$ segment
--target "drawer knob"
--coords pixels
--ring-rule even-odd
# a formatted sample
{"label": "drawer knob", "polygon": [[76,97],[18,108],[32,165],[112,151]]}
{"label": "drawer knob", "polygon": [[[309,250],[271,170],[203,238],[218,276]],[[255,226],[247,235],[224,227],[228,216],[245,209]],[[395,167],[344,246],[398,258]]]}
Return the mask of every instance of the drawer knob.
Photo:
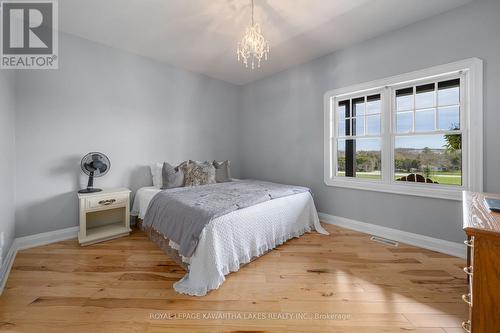
{"label": "drawer knob", "polygon": [[469,320],[467,321],[462,322],[462,327],[464,331],[470,333],[471,331],[471,321]]}
{"label": "drawer knob", "polygon": [[114,203],[115,202],[117,201],[114,199],[109,199],[107,200],[102,200],[98,202],[98,204],[103,205],[110,205]]}
{"label": "drawer knob", "polygon": [[464,244],[469,247],[474,247],[473,242],[474,244],[473,239],[469,239],[471,240],[466,240],[465,239]]}
{"label": "drawer knob", "polygon": [[472,305],[471,296],[470,292],[469,294],[463,294],[462,296],[462,300],[471,307]]}
{"label": "drawer knob", "polygon": [[467,266],[469,267],[464,267],[463,270],[467,275],[472,276],[473,274],[473,270],[472,266]]}

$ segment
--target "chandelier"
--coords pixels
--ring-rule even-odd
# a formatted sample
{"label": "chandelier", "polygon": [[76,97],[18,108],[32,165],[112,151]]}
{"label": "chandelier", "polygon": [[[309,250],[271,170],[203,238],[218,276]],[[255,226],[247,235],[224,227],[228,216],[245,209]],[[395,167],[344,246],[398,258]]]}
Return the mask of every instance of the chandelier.
{"label": "chandelier", "polygon": [[244,35],[242,39],[238,44],[237,52],[238,60],[244,63],[248,69],[248,63],[251,62],[251,68],[254,69],[255,67],[255,62],[257,62],[257,67],[260,67],[261,60],[263,57],[267,61],[269,50],[269,44],[266,40],[262,34],[259,24],[254,22],[254,0],[251,1],[252,11],[251,22],[251,26],[247,27]]}

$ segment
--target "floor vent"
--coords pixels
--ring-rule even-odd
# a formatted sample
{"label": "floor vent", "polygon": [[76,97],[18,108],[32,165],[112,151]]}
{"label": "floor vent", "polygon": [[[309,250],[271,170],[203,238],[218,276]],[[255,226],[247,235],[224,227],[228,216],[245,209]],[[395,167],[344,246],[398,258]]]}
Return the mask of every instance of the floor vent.
{"label": "floor vent", "polygon": [[396,241],[392,240],[376,236],[371,236],[370,240],[377,242],[387,245],[396,247],[400,244]]}

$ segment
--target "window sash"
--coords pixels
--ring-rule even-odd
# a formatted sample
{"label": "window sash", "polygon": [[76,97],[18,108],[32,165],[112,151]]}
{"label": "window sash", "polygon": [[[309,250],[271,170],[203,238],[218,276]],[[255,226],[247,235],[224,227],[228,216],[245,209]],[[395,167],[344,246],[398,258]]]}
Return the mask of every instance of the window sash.
{"label": "window sash", "polygon": [[[354,148],[354,157],[355,159],[357,156],[356,144],[362,144],[356,140],[365,140],[376,139],[380,140],[380,153],[382,156],[382,151],[383,141],[381,136],[376,137],[360,137],[357,139],[352,137],[344,138],[334,138],[333,145],[335,152],[335,163],[336,169],[332,171],[335,177],[348,180],[350,179],[367,181],[376,182],[381,182],[383,175],[383,166],[381,165],[380,175],[380,179],[374,178],[366,178],[354,176],[347,176],[347,173],[351,173],[347,170],[347,166],[352,164],[347,164],[347,147],[345,153],[346,157],[344,175],[339,175],[340,172],[338,163],[340,154],[338,149],[339,141],[344,141],[351,140],[355,141],[355,146],[350,148]],[[383,159],[381,155],[381,159],[380,161],[382,165]],[[357,171],[353,172],[356,173]]]}
{"label": "window sash", "polygon": [[[466,165],[468,161],[468,145],[463,143],[468,143],[467,131],[465,130],[468,126],[467,121],[467,100],[466,91],[467,77],[463,71],[459,71],[454,73],[436,76],[432,78],[412,80],[408,82],[390,86],[388,93],[390,94],[391,106],[387,111],[392,123],[390,129],[390,146],[389,150],[391,163],[389,172],[386,176],[386,182],[393,185],[397,184],[402,186],[411,187],[418,186],[426,188],[451,188],[461,190],[468,188],[469,182],[466,170]],[[461,185],[436,184],[422,183],[403,182],[395,180],[396,170],[395,171],[396,137],[411,136],[446,135],[444,134],[458,134],[462,135],[461,163]],[[435,123],[435,130],[419,132],[415,131],[415,118],[417,110],[416,105],[416,87],[418,86],[435,83],[436,100],[434,108],[437,114],[439,107],[437,101],[438,83],[444,81],[452,80],[455,79],[460,79],[459,92],[459,108],[460,130],[440,130],[436,118]],[[408,88],[413,87],[414,102],[412,111],[413,113],[413,131],[409,132],[397,132],[396,125],[396,117],[398,112],[396,104],[396,91],[400,89]]]}
{"label": "window sash", "polygon": [[[462,71],[458,73],[449,74],[429,79],[415,80],[391,86],[391,98],[392,102],[391,109],[391,118],[393,125],[390,131],[400,134],[408,133],[413,134],[427,133],[447,130],[441,130],[439,122],[442,109],[457,106],[459,107],[459,114],[460,130],[464,129],[464,124],[462,123],[465,119],[462,112],[464,108],[462,103],[465,97],[465,91],[463,87],[465,83],[465,76]],[[439,104],[439,83],[454,80],[459,80],[459,104]],[[433,106],[421,107],[417,107],[417,97],[418,95],[417,88],[425,85],[433,85],[434,99]],[[419,131],[416,129],[417,123],[417,114],[426,111],[434,111],[434,129],[427,131]],[[408,89],[412,91],[413,104],[411,108],[399,110],[397,108],[397,92],[400,90],[406,90]],[[398,124],[397,120],[398,115],[403,113],[411,113],[412,121],[412,125],[410,131],[398,132],[397,130]]]}
{"label": "window sash", "polygon": [[[382,93],[380,92],[356,94],[347,97],[343,96],[334,98],[333,104],[334,112],[334,118],[335,134],[337,138],[346,138],[379,137],[382,131],[382,126],[381,124],[383,116],[382,101]],[[339,117],[339,109],[341,105],[344,106],[346,101],[348,101],[349,116],[344,116],[342,119],[345,125],[345,121],[349,121],[349,127],[345,126],[344,130],[345,135],[339,135],[339,127],[341,120]],[[368,118],[375,117],[377,116],[380,118],[380,129],[378,133],[374,134],[368,134]],[[380,97],[376,100],[380,101],[380,110],[376,113],[368,113],[367,103],[370,102],[369,98],[377,95]],[[363,98],[363,115],[355,114],[354,104],[359,104],[354,102],[355,100],[359,100]],[[354,121],[358,122],[361,118],[363,122],[363,134],[359,135],[357,133],[353,135],[352,133],[357,132],[355,129]],[[349,135],[347,135],[347,129],[349,129]]]}

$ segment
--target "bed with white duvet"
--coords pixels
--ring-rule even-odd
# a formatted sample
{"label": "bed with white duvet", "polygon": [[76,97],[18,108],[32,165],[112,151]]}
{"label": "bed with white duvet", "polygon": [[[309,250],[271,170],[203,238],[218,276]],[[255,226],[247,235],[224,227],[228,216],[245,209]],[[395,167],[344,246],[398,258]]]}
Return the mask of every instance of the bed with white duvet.
{"label": "bed with white duvet", "polygon": [[[235,210],[211,220],[202,230],[196,248],[190,257],[179,256],[187,268],[187,274],[179,281],[174,284],[174,288],[177,292],[197,296],[206,295],[210,290],[217,289],[225,280],[224,276],[232,272],[238,271],[241,266],[292,238],[314,230],[323,234],[328,234],[320,224],[318,216],[311,193],[307,191],[266,201],[244,208]],[[162,191],[156,187],[143,187],[137,191],[131,213],[141,219],[144,219],[151,202],[156,195]],[[149,237],[158,244],[165,241],[170,249],[161,246],[167,253],[171,254],[171,250],[179,250],[179,245],[171,240]]]}

